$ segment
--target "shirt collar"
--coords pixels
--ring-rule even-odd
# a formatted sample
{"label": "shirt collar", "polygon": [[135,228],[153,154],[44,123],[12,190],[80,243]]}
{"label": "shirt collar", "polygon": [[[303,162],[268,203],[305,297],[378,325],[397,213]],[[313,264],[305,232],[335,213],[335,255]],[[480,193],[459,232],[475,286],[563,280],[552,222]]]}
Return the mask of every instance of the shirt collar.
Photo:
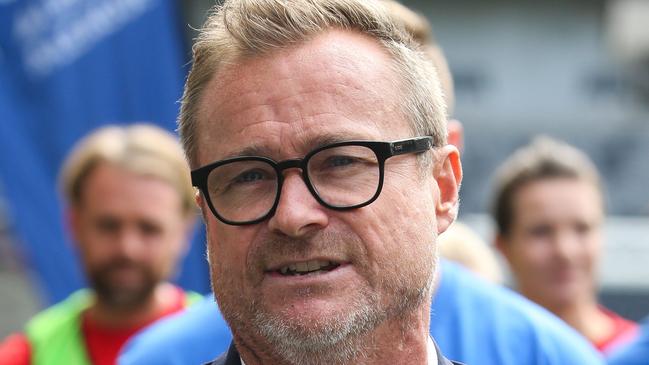
{"label": "shirt collar", "polygon": [[[438,363],[437,352],[436,347],[431,337],[429,336],[428,335],[427,348],[427,364],[430,365],[437,365]],[[241,363],[242,365],[246,365],[242,358],[239,359],[241,359]]]}
{"label": "shirt collar", "polygon": [[427,348],[427,364],[430,365],[436,365],[438,364],[437,351],[436,347],[431,337],[429,336],[428,335]]}

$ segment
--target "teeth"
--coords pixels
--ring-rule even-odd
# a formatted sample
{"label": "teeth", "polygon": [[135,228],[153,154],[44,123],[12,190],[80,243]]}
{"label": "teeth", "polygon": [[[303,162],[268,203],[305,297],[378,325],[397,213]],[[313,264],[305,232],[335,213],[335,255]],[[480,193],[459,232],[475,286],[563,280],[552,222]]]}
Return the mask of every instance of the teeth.
{"label": "teeth", "polygon": [[297,274],[303,274],[317,271],[324,267],[327,267],[333,265],[333,263],[329,261],[323,260],[312,260],[305,262],[301,262],[282,267],[279,269],[280,273],[284,275]]}
{"label": "teeth", "polygon": [[299,272],[305,272],[309,271],[309,268],[307,262],[300,262],[296,264],[298,273]]}
{"label": "teeth", "polygon": [[307,270],[310,271],[314,271],[320,269],[320,261],[314,260],[315,261],[311,261],[307,262]]}
{"label": "teeth", "polygon": [[332,263],[330,261],[326,261],[322,260],[324,261],[318,261],[320,268],[330,266]]}

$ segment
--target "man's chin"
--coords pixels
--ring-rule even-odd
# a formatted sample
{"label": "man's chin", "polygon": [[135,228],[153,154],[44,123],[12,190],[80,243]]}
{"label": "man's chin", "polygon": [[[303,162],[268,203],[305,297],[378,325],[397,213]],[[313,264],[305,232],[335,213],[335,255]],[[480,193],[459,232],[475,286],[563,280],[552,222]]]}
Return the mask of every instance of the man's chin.
{"label": "man's chin", "polygon": [[316,323],[322,319],[324,323],[328,322],[327,318],[344,318],[348,312],[358,310],[366,310],[370,307],[370,303],[354,300],[343,296],[333,297],[329,295],[295,298],[285,297],[273,302],[268,301],[265,307],[267,313],[271,313],[276,316],[285,318],[287,320],[295,319],[305,323]]}
{"label": "man's chin", "polygon": [[276,350],[279,356],[294,363],[346,363],[357,355],[361,348],[363,335],[376,327],[382,320],[380,312],[368,302],[352,305],[348,302],[346,306],[340,306],[318,300],[302,301],[298,304],[289,302],[283,309],[275,310],[264,308],[256,312],[252,321],[253,327],[259,330],[258,334]]}
{"label": "man's chin", "polygon": [[142,306],[150,299],[154,292],[154,286],[145,286],[128,288],[95,288],[96,294],[99,301],[105,305],[115,309],[126,310],[136,308]]}
{"label": "man's chin", "polygon": [[153,274],[142,268],[134,266],[114,265],[93,273],[90,277],[90,283],[96,294],[98,300],[104,305],[119,310],[128,310],[140,307],[148,301],[154,293],[157,282],[156,278]]}
{"label": "man's chin", "polygon": [[376,303],[365,297],[361,296],[349,297],[343,294],[337,296],[329,295],[317,295],[295,298],[287,298],[277,301],[262,301],[265,305],[257,310],[255,316],[255,321],[277,328],[281,327],[297,337],[317,337],[321,334],[325,334],[329,332],[344,332],[351,331],[357,333],[375,325],[378,319],[379,310]]}

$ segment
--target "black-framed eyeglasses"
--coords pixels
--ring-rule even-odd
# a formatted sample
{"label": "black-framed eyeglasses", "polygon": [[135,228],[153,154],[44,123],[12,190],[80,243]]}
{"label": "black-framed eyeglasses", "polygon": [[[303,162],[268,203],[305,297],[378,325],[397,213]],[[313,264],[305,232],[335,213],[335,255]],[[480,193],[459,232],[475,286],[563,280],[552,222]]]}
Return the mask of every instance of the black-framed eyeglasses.
{"label": "black-framed eyeglasses", "polygon": [[349,141],[336,143],[320,147],[310,152],[303,159],[291,159],[278,162],[266,157],[254,156],[235,157],[215,162],[191,171],[192,184],[200,190],[213,214],[224,223],[232,225],[245,225],[258,223],[273,215],[278,205],[284,177],[283,170],[294,168],[301,169],[304,182],[314,197],[321,205],[334,210],[345,210],[363,207],[375,201],[380,194],[383,185],[385,160],[393,156],[412,153],[422,153],[433,147],[432,137],[424,136],[390,142],[368,141]]}

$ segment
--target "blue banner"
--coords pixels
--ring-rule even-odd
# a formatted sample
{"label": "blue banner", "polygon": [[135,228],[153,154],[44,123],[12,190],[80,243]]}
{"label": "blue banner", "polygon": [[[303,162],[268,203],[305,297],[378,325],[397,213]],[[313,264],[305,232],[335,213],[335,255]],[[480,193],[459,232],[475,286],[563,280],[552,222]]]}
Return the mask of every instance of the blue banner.
{"label": "blue banner", "polygon": [[[152,122],[170,130],[174,130],[186,69],[185,47],[182,36],[182,24],[177,2],[169,0],[0,0],[0,182],[20,245],[34,271],[45,305],[61,300],[74,290],[84,285],[83,275],[65,229],[62,207],[56,181],[61,162],[75,141],[93,129],[108,123]],[[198,238],[192,247],[187,260],[192,262],[179,280],[187,287],[203,292],[209,289],[204,260],[204,239]]]}

